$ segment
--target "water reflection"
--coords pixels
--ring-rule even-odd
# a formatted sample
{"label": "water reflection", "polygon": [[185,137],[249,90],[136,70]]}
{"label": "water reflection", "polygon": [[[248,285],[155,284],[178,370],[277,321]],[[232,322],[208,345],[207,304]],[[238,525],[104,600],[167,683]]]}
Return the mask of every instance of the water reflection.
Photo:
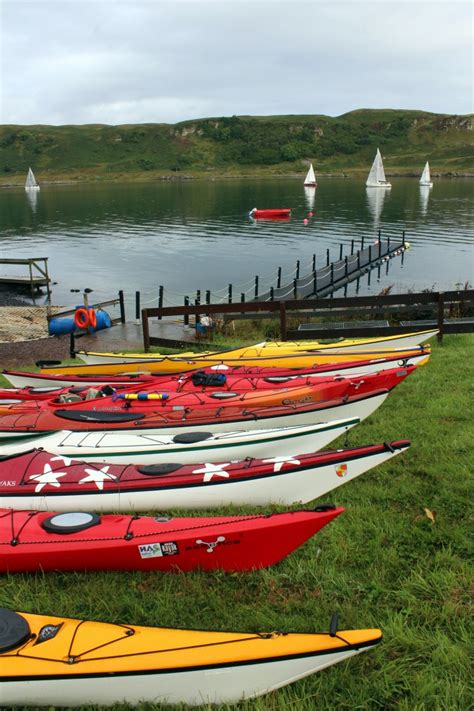
{"label": "water reflection", "polygon": [[311,187],[306,186],[304,187],[305,203],[307,208],[309,212],[314,212],[316,189],[315,187]]}
{"label": "water reflection", "polygon": [[36,213],[37,209],[39,192],[38,190],[26,190],[25,193],[28,200],[29,205],[33,213]]}
{"label": "water reflection", "polygon": [[427,214],[429,198],[430,194],[431,188],[430,186],[425,186],[419,185],[420,208],[420,214],[424,216]]}
{"label": "water reflection", "polygon": [[377,230],[380,226],[380,220],[387,190],[379,188],[370,188],[370,187],[366,189],[366,196],[368,209],[373,219],[374,227]]}

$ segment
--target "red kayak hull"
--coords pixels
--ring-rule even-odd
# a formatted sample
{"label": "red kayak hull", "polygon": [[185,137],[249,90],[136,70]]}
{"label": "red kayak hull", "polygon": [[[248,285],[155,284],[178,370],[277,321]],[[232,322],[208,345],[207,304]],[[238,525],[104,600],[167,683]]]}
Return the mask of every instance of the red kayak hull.
{"label": "red kayak hull", "polygon": [[259,392],[254,391],[239,393],[228,399],[219,399],[219,393],[170,393],[166,400],[136,400],[128,401],[107,397],[75,403],[57,403],[49,401],[26,401],[18,405],[1,407],[0,430],[4,432],[46,432],[64,429],[73,430],[130,429],[190,427],[217,423],[232,426],[243,424],[247,421],[311,412],[335,407],[391,390],[415,370],[415,365],[404,368],[391,369],[361,377],[326,381],[321,385],[312,383],[303,387],[291,387]]}
{"label": "red kayak hull", "polygon": [[291,215],[291,208],[280,208],[278,209],[255,209],[250,213],[253,218],[256,219],[262,218],[267,219],[274,219],[289,218]]}
{"label": "red kayak hull", "polygon": [[202,518],[159,518],[119,515],[105,515],[97,518],[98,522],[85,530],[69,533],[47,531],[42,525],[56,515],[50,512],[0,510],[0,574],[5,572],[131,570],[164,572],[220,569],[231,572],[243,571],[270,566],[280,561],[344,511],[341,507],[323,507],[318,511],[302,511],[265,515]]}

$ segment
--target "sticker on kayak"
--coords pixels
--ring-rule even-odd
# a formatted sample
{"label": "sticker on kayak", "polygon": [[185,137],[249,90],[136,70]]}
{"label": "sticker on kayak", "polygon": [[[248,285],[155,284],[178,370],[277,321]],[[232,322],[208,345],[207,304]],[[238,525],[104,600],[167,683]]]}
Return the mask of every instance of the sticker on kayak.
{"label": "sticker on kayak", "polygon": [[344,477],[347,473],[347,464],[343,464],[336,466],[335,469],[337,476],[342,477]]}
{"label": "sticker on kayak", "polygon": [[167,542],[161,543],[151,543],[143,544],[138,546],[139,554],[142,559],[175,555],[179,554],[179,549],[176,542]]}

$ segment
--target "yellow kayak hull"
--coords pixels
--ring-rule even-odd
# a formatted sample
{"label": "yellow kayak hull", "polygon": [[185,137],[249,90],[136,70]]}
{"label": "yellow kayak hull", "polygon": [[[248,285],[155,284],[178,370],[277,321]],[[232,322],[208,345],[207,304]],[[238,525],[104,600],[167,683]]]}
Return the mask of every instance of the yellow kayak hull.
{"label": "yellow kayak hull", "polygon": [[272,355],[230,357],[225,353],[207,354],[197,354],[191,358],[182,354],[178,355],[160,356],[156,354],[146,361],[105,363],[95,364],[68,365],[48,366],[41,369],[41,374],[46,375],[54,374],[87,376],[98,375],[129,374],[133,372],[161,374],[174,374],[219,365],[252,367],[287,368],[313,368],[318,366],[339,363],[361,362],[377,358],[397,357],[402,361],[425,352],[429,356],[429,350],[418,347],[406,350],[387,351],[360,351],[326,352],[316,351],[311,353],[307,352],[299,352],[277,355]]}
{"label": "yellow kayak hull", "polygon": [[372,647],[382,639],[381,631],[377,629],[338,631],[336,635],[330,633],[308,634],[212,632],[104,623],[0,610],[0,674],[0,702],[4,705],[40,705],[57,704],[71,706],[94,703],[105,704],[146,701],[176,703],[232,703],[245,698],[254,697],[324,668]]}

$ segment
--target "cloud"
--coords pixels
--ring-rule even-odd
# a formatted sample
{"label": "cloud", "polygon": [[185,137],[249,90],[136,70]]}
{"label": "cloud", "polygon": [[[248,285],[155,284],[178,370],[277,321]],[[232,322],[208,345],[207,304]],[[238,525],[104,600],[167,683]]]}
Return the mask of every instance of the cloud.
{"label": "cloud", "polygon": [[1,7],[1,34],[2,44],[0,120],[4,123],[87,123],[170,122],[206,116],[249,114],[327,113],[334,116],[359,107],[415,108],[448,113],[472,112],[472,4],[467,2],[391,2],[387,0],[332,2],[216,0],[176,0],[167,3],[160,0],[35,0],[3,0]]}

